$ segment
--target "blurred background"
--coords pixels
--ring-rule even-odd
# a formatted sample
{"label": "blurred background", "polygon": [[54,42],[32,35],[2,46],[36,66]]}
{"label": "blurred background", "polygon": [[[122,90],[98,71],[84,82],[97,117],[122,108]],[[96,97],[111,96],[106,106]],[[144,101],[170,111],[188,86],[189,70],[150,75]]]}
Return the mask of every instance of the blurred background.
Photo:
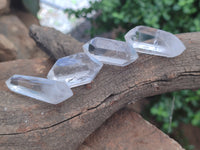
{"label": "blurred background", "polygon": [[[81,42],[86,42],[94,36],[99,36],[121,40],[124,40],[124,36],[128,30],[138,25],[144,25],[168,31],[175,34],[187,32],[195,32],[200,31],[200,0],[119,0],[42,0],[11,0],[10,3],[11,13],[16,14],[24,23],[27,27],[33,23],[42,25],[52,27],[66,34],[70,34]],[[151,122],[171,137],[175,139],[187,150],[200,150],[200,89],[195,89],[193,90],[185,90],[169,93],[149,98],[141,102],[127,106],[134,109],[143,115],[147,120]],[[23,14],[25,13],[29,14],[28,16]]]}

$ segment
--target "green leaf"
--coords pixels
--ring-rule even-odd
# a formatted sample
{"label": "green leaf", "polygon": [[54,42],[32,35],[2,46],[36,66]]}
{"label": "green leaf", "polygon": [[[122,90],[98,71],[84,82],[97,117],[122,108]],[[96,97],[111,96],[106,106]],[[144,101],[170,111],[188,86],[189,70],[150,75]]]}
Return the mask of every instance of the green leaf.
{"label": "green leaf", "polygon": [[194,116],[192,120],[192,125],[197,126],[199,126],[200,128],[200,111],[199,111],[195,114],[194,115]]}

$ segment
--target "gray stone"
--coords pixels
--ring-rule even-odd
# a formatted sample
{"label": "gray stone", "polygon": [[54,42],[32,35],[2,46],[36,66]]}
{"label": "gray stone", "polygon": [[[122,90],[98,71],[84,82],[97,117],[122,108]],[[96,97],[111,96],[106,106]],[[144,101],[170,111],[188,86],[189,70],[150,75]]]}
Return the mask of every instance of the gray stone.
{"label": "gray stone", "polygon": [[34,41],[29,37],[29,33],[27,28],[26,27],[19,19],[19,18],[13,15],[10,15],[6,16],[1,16],[0,19],[0,34],[4,35],[9,41],[13,43],[17,52],[16,60],[17,59],[26,59],[38,57],[46,57],[45,53],[38,48],[37,47]]}
{"label": "gray stone", "polygon": [[13,43],[4,36],[5,35],[0,34],[0,62],[3,61],[13,60],[16,59],[16,49]]}
{"label": "gray stone", "polygon": [[10,0],[0,0],[0,14],[6,13],[10,10],[9,9]]}

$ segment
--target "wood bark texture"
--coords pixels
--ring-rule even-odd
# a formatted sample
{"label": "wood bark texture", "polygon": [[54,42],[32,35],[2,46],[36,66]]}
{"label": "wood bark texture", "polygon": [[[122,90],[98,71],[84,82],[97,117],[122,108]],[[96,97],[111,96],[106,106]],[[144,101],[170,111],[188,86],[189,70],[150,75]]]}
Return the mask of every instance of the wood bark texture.
{"label": "wood bark texture", "polygon": [[[19,95],[13,93],[8,90],[4,83],[12,74],[21,74],[45,77],[52,64],[49,60],[45,59],[19,60],[0,63],[0,113],[0,149],[39,149],[58,150],[63,149],[74,150],[78,148],[81,143],[107,119],[115,112],[123,107],[128,103],[142,99],[151,96],[182,89],[193,89],[200,88],[200,32],[188,33],[177,35],[184,43],[187,48],[183,54],[174,58],[169,58],[147,55],[140,55],[139,59],[135,62],[126,67],[119,67],[104,65],[102,69],[90,86],[81,86],[73,89],[74,96],[62,103],[57,105],[51,105]],[[63,56],[68,55],[82,51],[81,46],[82,44],[68,36],[49,28],[35,26],[31,26],[30,35],[43,50],[50,54],[56,59]]]}

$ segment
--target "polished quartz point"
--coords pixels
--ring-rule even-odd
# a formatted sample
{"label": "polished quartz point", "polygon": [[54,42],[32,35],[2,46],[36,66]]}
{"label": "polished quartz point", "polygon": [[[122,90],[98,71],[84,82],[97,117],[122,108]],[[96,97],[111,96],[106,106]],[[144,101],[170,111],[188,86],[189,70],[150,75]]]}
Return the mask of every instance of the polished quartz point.
{"label": "polished quartz point", "polygon": [[72,55],[58,59],[54,65],[49,72],[47,76],[48,80],[49,79],[66,82],[70,87],[74,87],[90,83],[96,76],[100,70],[102,68],[103,64],[94,58],[88,56],[87,54],[83,53],[79,53]]}
{"label": "polished quartz point", "polygon": [[138,58],[138,56],[135,50],[130,45],[125,42],[114,40],[103,38],[97,37],[90,40],[90,41],[83,45],[84,52],[92,57],[93,57],[102,62],[105,64],[107,64],[119,66],[124,66],[128,65],[133,62]]}
{"label": "polished quartz point", "polygon": [[72,96],[73,94],[71,90],[65,83],[47,79],[43,78],[29,76],[19,75],[14,75],[6,81],[6,84],[9,89],[14,92],[20,94],[45,102],[53,104],[57,104],[64,101],[65,100]]}
{"label": "polished quartz point", "polygon": [[143,26],[137,26],[128,32],[125,36],[126,42],[132,45],[133,48],[138,52],[149,54],[162,56],[167,57],[174,57],[179,55],[186,49],[183,43],[174,35],[168,32],[161,30],[149,27]]}

